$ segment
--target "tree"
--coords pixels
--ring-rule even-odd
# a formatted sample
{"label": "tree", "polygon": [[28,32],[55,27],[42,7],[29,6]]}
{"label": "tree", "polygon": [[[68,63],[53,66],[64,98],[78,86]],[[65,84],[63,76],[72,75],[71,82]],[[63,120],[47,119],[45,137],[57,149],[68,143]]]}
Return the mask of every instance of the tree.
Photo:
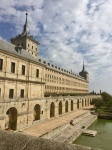
{"label": "tree", "polygon": [[102,92],[101,94],[103,101],[107,102],[111,100],[112,98],[112,96],[109,94],[105,92]]}
{"label": "tree", "polygon": [[99,98],[97,99],[93,99],[91,103],[93,105],[97,108],[95,109],[101,108],[99,107],[104,106],[104,102],[103,99]]}
{"label": "tree", "polygon": [[112,107],[112,96],[109,94],[105,92],[104,91],[101,95],[103,100],[105,103],[105,107],[109,108]]}

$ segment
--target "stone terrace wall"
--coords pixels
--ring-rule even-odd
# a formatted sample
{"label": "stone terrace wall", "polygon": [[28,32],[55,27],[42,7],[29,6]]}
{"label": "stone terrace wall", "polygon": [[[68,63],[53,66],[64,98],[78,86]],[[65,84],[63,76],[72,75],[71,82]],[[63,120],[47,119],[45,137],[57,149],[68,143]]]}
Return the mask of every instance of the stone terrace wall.
{"label": "stone terrace wall", "polygon": [[4,131],[0,131],[0,150],[97,150],[95,149],[89,148],[81,146],[74,145],[65,143],[60,143],[55,141],[39,138],[28,136],[17,133],[10,132]]}

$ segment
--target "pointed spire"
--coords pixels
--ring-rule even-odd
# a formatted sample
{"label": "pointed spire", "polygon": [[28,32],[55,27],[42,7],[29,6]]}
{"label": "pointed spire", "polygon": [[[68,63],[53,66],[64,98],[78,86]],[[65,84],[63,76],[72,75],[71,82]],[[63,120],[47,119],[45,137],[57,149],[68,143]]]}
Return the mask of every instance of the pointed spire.
{"label": "pointed spire", "polygon": [[83,62],[83,71],[85,71],[84,60]]}
{"label": "pointed spire", "polygon": [[27,17],[28,13],[26,13],[26,19],[25,24],[23,28],[23,33],[21,34],[27,35],[28,33],[28,24]]}

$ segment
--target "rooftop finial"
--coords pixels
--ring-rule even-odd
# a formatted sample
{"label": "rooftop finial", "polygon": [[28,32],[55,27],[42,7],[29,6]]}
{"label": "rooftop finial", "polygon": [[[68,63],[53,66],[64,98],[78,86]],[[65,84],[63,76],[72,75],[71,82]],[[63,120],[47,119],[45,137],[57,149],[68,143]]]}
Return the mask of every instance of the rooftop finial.
{"label": "rooftop finial", "polygon": [[28,34],[28,23],[27,19],[28,13],[26,11],[26,19],[25,24],[23,28],[23,33],[21,33],[25,35]]}

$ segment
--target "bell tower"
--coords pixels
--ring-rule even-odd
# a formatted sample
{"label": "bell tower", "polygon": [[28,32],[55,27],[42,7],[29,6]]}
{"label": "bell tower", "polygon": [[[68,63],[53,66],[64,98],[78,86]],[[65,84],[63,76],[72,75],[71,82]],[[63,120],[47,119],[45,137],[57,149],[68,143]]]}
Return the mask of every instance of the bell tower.
{"label": "bell tower", "polygon": [[26,18],[25,23],[23,27],[23,32],[22,33],[17,35],[15,38],[11,38],[11,43],[17,46],[21,46],[22,48],[26,50],[34,56],[32,57],[36,57],[34,58],[38,59],[38,54],[39,42],[34,39],[34,37],[29,34],[28,29],[28,13],[26,13]]}
{"label": "bell tower", "polygon": [[84,61],[83,64],[83,68],[81,72],[79,72],[79,75],[83,77],[84,77],[85,80],[89,82],[89,75],[87,71],[85,70]]}

